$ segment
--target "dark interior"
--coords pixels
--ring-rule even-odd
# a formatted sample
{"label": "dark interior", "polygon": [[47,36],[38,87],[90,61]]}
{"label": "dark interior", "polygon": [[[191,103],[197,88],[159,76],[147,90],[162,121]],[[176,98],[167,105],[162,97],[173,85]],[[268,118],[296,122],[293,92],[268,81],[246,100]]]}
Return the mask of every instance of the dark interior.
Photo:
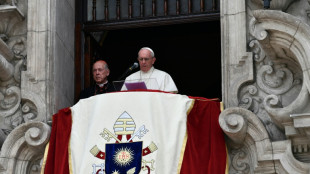
{"label": "dark interior", "polygon": [[150,47],[154,50],[157,59],[154,66],[158,69],[165,71],[171,75],[177,86],[180,94],[191,96],[210,98],[217,98],[221,99],[221,50],[220,27],[220,20],[200,22],[150,27],[133,28],[127,29],[112,30],[108,31],[100,49],[101,54],[108,63],[111,71],[109,81],[119,80],[119,77],[135,62],[137,62],[137,53],[141,47],[145,46]]}

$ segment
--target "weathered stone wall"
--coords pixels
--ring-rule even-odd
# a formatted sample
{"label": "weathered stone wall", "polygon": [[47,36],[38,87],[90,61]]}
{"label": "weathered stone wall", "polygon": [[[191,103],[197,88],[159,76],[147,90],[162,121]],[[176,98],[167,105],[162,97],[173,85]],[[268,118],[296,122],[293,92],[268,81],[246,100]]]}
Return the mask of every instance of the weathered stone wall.
{"label": "weathered stone wall", "polygon": [[40,163],[43,156],[45,146],[48,141],[50,132],[50,127],[46,123],[50,122],[52,115],[62,108],[72,106],[74,97],[74,29],[75,21],[74,16],[75,0],[53,0],[39,1],[33,0],[29,1],[25,0],[5,0],[0,2],[0,144],[1,148],[0,157],[0,173],[40,173]]}
{"label": "weathered stone wall", "polygon": [[55,112],[62,108],[68,107],[73,105],[74,101],[74,52],[75,20],[75,0],[56,0],[57,1],[50,1],[54,3],[55,7],[51,9],[55,15],[55,21],[54,28],[52,34],[54,38],[55,54],[53,57],[53,72],[50,72],[55,74],[53,82],[54,89],[56,98],[55,99],[55,103],[53,111]]}
{"label": "weathered stone wall", "polygon": [[309,99],[310,83],[309,73],[310,65],[309,53],[310,47],[309,4],[308,0],[271,0],[269,9],[264,9],[263,5],[264,1],[256,0],[239,1],[235,0],[229,1],[221,0],[222,43],[223,85],[223,97],[225,109],[220,116],[220,124],[227,136],[230,159],[230,173],[310,173],[310,155],[309,150],[310,146],[308,129],[310,125],[309,121],[310,115]]}

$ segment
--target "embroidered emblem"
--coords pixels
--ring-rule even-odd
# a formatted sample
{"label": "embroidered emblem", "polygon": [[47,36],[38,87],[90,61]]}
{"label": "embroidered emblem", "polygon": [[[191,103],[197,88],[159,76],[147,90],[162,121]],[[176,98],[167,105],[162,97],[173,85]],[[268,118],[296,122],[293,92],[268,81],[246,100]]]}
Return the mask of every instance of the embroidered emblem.
{"label": "embroidered emblem", "polygon": [[92,164],[93,170],[92,174],[138,174],[141,170],[145,171],[149,174],[156,169],[154,167],[155,160],[147,161],[141,158],[157,150],[158,149],[155,143],[151,142],[150,146],[143,148],[143,141],[138,141],[134,142],[133,140],[137,138],[141,139],[148,131],[143,124],[135,133],[136,126],[135,122],[129,114],[125,110],[119,117],[116,121],[113,127],[114,131],[114,134],[109,131],[108,129],[104,128],[102,133],[99,135],[104,138],[108,142],[114,139],[116,143],[106,143],[105,146],[106,152],[101,151],[96,144],[90,151],[91,154],[100,159],[105,160],[105,165],[104,163],[98,164]]}

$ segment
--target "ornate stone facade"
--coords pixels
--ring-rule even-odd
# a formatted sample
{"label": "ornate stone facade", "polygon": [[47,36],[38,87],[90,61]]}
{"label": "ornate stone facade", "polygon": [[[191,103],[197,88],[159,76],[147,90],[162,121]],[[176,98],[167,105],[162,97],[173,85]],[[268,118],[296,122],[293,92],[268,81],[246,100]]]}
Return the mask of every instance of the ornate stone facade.
{"label": "ornate stone facade", "polygon": [[[19,174],[24,173],[35,174],[40,173],[41,164],[45,147],[49,139],[50,133],[50,126],[46,123],[49,123],[52,115],[59,109],[72,105],[73,101],[73,78],[74,65],[73,61],[74,17],[74,0],[55,1],[53,0],[40,1],[10,0],[0,0],[0,144],[1,148],[0,157],[0,173],[14,173]],[[57,83],[62,81],[66,81],[66,83]],[[64,84],[67,86],[61,86],[57,84]],[[66,26],[61,28],[56,26]],[[66,15],[62,14],[66,11]],[[64,22],[66,20],[71,22]],[[62,67],[58,65],[67,66]]]}
{"label": "ornate stone facade", "polygon": [[222,39],[223,90],[225,109],[220,116],[220,125],[226,134],[231,163],[229,173],[310,173],[310,155],[309,151],[310,143],[308,134],[310,114],[309,95],[310,44],[309,40],[310,34],[309,12],[310,6],[308,0],[271,0],[269,9],[264,9],[263,5],[264,1],[258,0],[236,1],[227,1],[221,0],[221,7]]}
{"label": "ornate stone facade", "polygon": [[30,90],[23,89],[22,75],[21,74],[27,70],[27,16],[28,10],[27,5],[27,1],[0,1],[0,87],[0,144],[1,148],[0,159],[0,173],[40,173],[40,161],[43,155],[45,145],[48,141],[50,132],[50,127],[43,122],[46,122],[44,111],[44,102],[41,102],[39,96]]}

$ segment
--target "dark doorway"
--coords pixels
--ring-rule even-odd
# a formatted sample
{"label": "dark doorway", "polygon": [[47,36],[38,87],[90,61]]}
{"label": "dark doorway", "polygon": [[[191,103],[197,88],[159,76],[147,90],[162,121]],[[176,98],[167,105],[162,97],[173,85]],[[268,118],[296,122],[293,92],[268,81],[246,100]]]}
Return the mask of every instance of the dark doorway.
{"label": "dark doorway", "polygon": [[137,62],[137,53],[141,47],[145,46],[150,47],[154,50],[157,61],[154,63],[156,68],[167,72],[172,76],[178,88],[180,94],[209,98],[217,98],[221,99],[221,50],[220,27],[220,21],[214,21],[200,22],[153,27],[132,28],[128,29],[112,30],[108,31],[105,38],[101,44],[100,52],[108,63],[110,67],[111,71],[109,79],[111,81],[117,80],[134,62]]}

